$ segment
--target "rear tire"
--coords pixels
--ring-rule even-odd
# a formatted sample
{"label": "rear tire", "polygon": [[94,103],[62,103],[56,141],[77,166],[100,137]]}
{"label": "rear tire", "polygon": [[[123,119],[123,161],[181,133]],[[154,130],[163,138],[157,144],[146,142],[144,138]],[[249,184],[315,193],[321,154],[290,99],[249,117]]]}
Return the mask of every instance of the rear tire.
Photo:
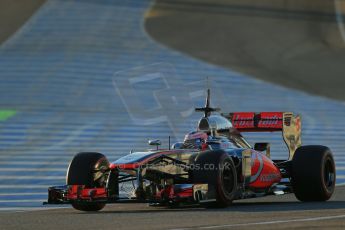
{"label": "rear tire", "polygon": [[[105,174],[102,171],[105,169],[109,169],[109,162],[104,155],[99,153],[88,152],[86,153],[79,153],[75,155],[73,159],[70,163],[67,173],[66,180],[67,185],[85,185],[86,188],[104,187],[106,181]],[[76,203],[72,203],[73,208],[83,211],[99,211],[105,207],[105,203],[90,203],[84,204]],[[101,169],[103,170],[101,171],[96,171]]]}
{"label": "rear tire", "polygon": [[215,195],[216,201],[212,202],[202,203],[202,205],[208,208],[223,208],[229,206],[235,198],[235,196],[237,189],[237,174],[235,166],[231,157],[227,153],[222,150],[217,150],[215,151],[209,151],[203,152],[197,155],[194,160],[194,168],[191,173],[193,183],[201,183],[208,184],[215,188]]}
{"label": "rear tire", "polygon": [[314,145],[312,146],[303,146],[298,148],[295,153],[292,162],[292,176],[291,174],[292,185],[296,198],[301,201],[325,201],[329,199],[332,195],[334,191],[336,176],[335,165],[332,153],[330,149],[324,146]]}

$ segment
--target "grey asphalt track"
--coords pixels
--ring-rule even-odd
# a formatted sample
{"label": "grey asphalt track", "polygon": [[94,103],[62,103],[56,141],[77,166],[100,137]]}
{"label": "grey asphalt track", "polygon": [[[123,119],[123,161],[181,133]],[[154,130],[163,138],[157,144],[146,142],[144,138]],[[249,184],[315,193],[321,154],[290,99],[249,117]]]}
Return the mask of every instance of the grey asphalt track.
{"label": "grey asphalt track", "polygon": [[190,207],[174,209],[159,207],[149,207],[145,204],[114,204],[106,206],[106,208],[100,212],[88,213],[77,211],[70,208],[24,212],[6,212],[0,213],[0,225],[2,230],[13,229],[33,229],[37,230],[44,229],[75,229],[163,229],[278,229],[303,229],[307,228],[326,229],[344,229],[345,225],[345,187],[338,187],[334,195],[330,201],[326,202],[301,203],[296,200],[293,195],[289,195],[274,197],[268,197],[237,201],[231,207],[224,209],[206,209],[198,207]]}

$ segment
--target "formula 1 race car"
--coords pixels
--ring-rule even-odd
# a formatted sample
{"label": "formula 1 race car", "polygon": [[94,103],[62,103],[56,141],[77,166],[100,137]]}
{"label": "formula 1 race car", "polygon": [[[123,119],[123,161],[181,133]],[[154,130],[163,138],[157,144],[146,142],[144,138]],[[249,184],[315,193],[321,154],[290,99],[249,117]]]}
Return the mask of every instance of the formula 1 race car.
{"label": "formula 1 race car", "polygon": [[[134,152],[111,163],[107,159],[103,154],[92,152],[78,153],[71,161],[67,171],[66,181],[67,185],[48,188],[48,201],[44,204],[71,204],[75,209],[85,211],[99,211],[108,203],[131,202],[146,202],[152,205],[163,205],[174,206],[182,204],[200,204],[207,207],[225,207],[231,204],[233,200],[250,198],[271,195],[281,195],[293,192],[299,201],[326,201],[331,197],[334,191],[336,178],[335,163],[330,149],[322,145],[301,146],[301,122],[299,117],[290,112],[239,112],[227,114],[210,114],[220,110],[210,107],[210,91],[208,91],[205,107],[195,109],[204,113],[203,117],[199,120],[197,130],[186,135],[184,142],[176,143],[169,149],[159,149],[160,140],[149,141],[157,149],[140,152]],[[272,132],[280,130],[289,151],[289,160],[271,160],[270,155],[270,143],[256,143],[252,148],[240,133],[243,132]],[[128,194],[123,194],[124,189]]]}

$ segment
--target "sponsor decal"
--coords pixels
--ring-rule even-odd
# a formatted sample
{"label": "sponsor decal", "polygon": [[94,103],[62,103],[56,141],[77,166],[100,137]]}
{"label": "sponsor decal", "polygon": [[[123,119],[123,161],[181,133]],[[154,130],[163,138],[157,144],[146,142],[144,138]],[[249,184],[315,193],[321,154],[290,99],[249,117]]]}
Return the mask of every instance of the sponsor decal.
{"label": "sponsor decal", "polygon": [[265,118],[264,120],[260,120],[259,122],[259,126],[272,126],[281,125],[281,119],[278,117],[276,116],[272,116],[274,117]]}
{"label": "sponsor decal", "polygon": [[284,119],[284,123],[286,126],[290,126],[291,124],[291,117],[287,117]]}
{"label": "sponsor decal", "polygon": [[260,176],[260,181],[263,182],[270,182],[274,181],[279,178],[280,178],[279,174],[275,173],[271,173],[269,174],[264,174]]}
{"label": "sponsor decal", "polygon": [[[246,112],[241,112],[239,113],[232,113],[232,117],[231,119],[233,123],[236,128],[281,128],[282,126],[282,116],[280,112],[264,112],[260,113]],[[231,113],[230,116],[231,118]]]}
{"label": "sponsor decal", "polygon": [[253,120],[254,114],[246,114],[244,113],[240,114],[236,114],[235,112],[235,115],[232,120],[234,124],[232,124],[236,127],[254,127],[254,118]]}

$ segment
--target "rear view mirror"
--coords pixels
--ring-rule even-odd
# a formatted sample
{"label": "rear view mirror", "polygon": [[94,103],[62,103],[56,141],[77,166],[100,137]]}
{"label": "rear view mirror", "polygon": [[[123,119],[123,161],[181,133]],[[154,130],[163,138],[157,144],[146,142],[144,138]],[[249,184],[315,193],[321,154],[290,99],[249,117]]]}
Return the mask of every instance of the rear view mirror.
{"label": "rear view mirror", "polygon": [[161,145],[161,141],[159,140],[150,140],[149,139],[148,144],[152,146],[156,146],[157,148],[158,151],[158,146]]}

